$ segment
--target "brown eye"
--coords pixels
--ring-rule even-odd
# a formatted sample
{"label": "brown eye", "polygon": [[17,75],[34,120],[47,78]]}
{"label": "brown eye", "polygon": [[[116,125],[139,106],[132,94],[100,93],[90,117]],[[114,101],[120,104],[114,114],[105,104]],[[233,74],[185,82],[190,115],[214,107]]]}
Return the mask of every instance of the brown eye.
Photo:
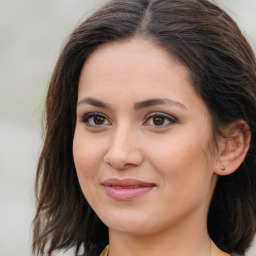
{"label": "brown eye", "polygon": [[103,125],[105,121],[105,118],[101,116],[95,116],[93,119],[95,125]]}
{"label": "brown eye", "polygon": [[96,112],[91,112],[93,113],[89,113],[82,117],[81,122],[85,123],[87,126],[92,127],[98,128],[103,126],[110,125],[112,125],[111,124],[107,117],[104,115],[100,113]]}
{"label": "brown eye", "polygon": [[154,124],[154,125],[159,126],[160,126],[164,125],[165,121],[165,118],[160,116],[155,116],[155,118],[154,116],[152,120]]}
{"label": "brown eye", "polygon": [[159,129],[162,128],[168,127],[178,122],[177,121],[174,117],[173,117],[167,114],[163,113],[150,113],[146,118],[145,122],[143,122],[143,126],[149,126],[154,127]]}

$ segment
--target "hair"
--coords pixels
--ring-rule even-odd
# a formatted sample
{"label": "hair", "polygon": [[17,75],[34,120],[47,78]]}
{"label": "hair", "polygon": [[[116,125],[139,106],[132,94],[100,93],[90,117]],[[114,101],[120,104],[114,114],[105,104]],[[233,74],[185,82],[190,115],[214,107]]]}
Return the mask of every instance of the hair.
{"label": "hair", "polygon": [[72,146],[76,120],[76,109],[79,77],[83,65],[92,52],[103,44],[130,39],[137,37],[152,41],[166,50],[189,69],[191,84],[203,99],[211,115],[213,131],[214,135],[220,135],[226,125],[236,120],[243,120],[248,124],[251,134],[251,141],[249,150],[243,163],[233,174],[219,177],[209,210],[208,217],[208,231],[211,238],[219,248],[227,252],[233,252],[242,253],[249,247],[255,233],[256,225],[256,138],[255,134],[256,124],[256,61],[253,51],[233,19],[229,15],[216,5],[206,0],[112,0],[83,22],[75,29],[68,39],[59,57],[50,82],[46,102],[46,131],[44,143],[38,164],[35,189],[37,201],[37,211],[33,222],[34,226],[33,237],[33,252],[37,255],[51,255],[56,250],[76,248],[76,253],[82,245],[85,250],[85,255],[95,256],[99,254],[108,243],[108,229],[95,214],[86,200],[80,188],[73,159]]}

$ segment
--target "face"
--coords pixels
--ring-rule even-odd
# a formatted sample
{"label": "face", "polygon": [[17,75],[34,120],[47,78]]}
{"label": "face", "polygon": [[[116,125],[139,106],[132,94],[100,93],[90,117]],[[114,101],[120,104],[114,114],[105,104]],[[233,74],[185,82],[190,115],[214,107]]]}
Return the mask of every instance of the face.
{"label": "face", "polygon": [[77,120],[73,145],[74,160],[80,185],[87,200],[101,220],[112,230],[120,232],[135,234],[146,234],[160,232],[165,229],[197,220],[206,220],[207,211],[214,186],[213,177],[217,159],[213,149],[212,131],[210,121],[209,113],[203,101],[195,91],[189,81],[187,68],[174,59],[164,50],[151,42],[140,39],[135,39],[128,41],[111,43],[102,46],[95,51],[85,63],[82,69],[79,84],[77,111]]}

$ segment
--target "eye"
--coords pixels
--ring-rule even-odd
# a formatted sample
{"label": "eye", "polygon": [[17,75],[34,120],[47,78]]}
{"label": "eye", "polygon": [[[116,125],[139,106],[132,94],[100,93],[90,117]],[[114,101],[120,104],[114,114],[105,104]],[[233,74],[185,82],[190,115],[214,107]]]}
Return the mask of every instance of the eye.
{"label": "eye", "polygon": [[177,123],[177,120],[173,117],[169,115],[162,113],[151,113],[145,117],[147,118],[143,124],[143,125],[147,125],[159,128],[162,128],[167,127],[173,124]]}
{"label": "eye", "polygon": [[92,127],[97,127],[95,128],[101,127],[107,125],[111,125],[111,123],[106,116],[101,113],[97,112],[91,112],[93,113],[89,113],[83,116],[80,121],[86,124],[87,126]]}

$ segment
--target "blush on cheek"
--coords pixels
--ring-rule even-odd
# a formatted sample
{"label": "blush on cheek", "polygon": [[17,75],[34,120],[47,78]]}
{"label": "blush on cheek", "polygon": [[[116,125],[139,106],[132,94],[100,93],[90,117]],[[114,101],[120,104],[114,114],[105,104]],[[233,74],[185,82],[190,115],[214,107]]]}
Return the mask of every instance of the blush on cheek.
{"label": "blush on cheek", "polygon": [[97,155],[94,150],[88,147],[89,146],[84,146],[84,144],[79,142],[77,143],[74,139],[73,150],[73,157],[76,170],[79,180],[80,184],[84,182],[86,179],[86,181],[93,180],[97,174],[97,172],[96,171],[100,163],[99,159],[95,156]]}

